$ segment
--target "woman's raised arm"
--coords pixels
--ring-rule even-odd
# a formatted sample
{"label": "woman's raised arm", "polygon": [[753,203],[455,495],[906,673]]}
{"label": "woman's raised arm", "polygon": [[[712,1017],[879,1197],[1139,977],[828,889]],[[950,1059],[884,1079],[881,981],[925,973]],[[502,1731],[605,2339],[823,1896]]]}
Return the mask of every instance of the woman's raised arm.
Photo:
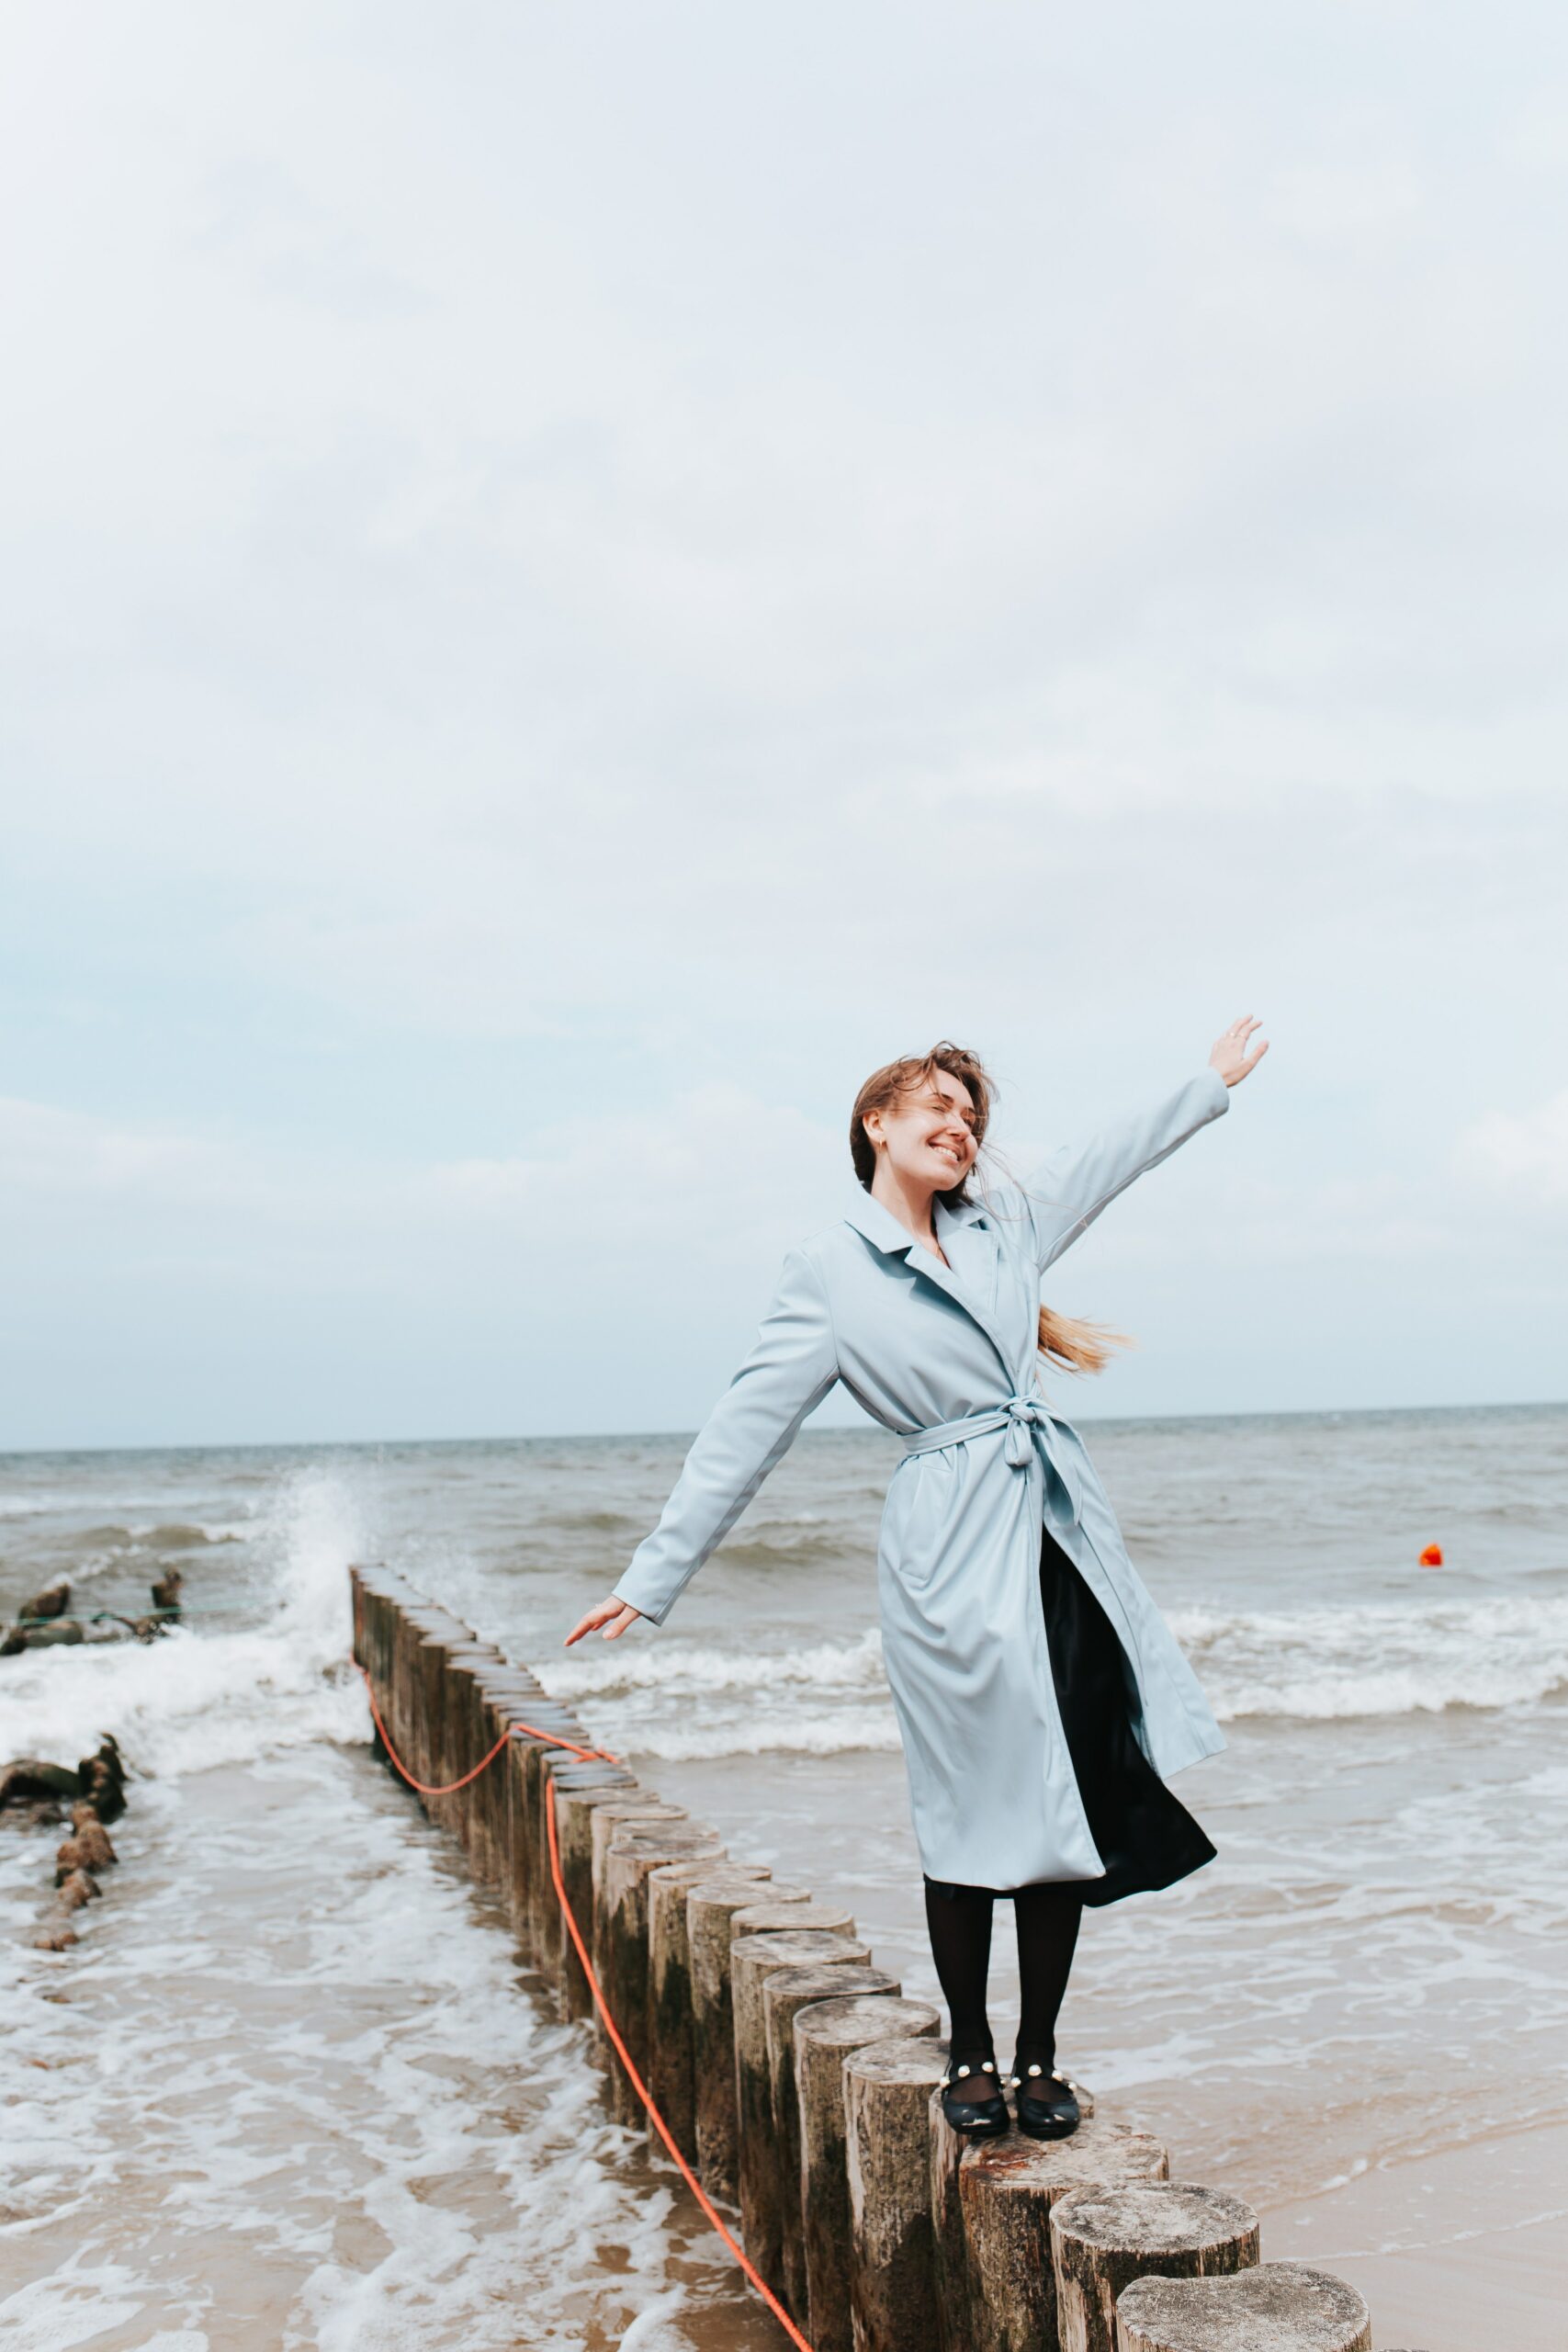
{"label": "woman's raised arm", "polygon": [[1115,1196],[1229,1107],[1229,1091],[1254,1069],[1267,1050],[1267,1040],[1247,1051],[1258,1021],[1244,1015],[1214,1043],[1207,1068],[1156,1102],[1104,1126],[1086,1140],[1059,1147],[1021,1188],[1022,1207],[1033,1233],[1033,1254],[1042,1272],[1064,1253]]}

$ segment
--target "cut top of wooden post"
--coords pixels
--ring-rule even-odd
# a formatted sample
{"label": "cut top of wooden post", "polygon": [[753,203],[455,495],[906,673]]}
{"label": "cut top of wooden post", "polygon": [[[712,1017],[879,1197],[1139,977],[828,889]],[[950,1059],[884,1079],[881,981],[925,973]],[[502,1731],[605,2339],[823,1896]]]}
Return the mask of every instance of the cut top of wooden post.
{"label": "cut top of wooden post", "polygon": [[623,1822],[637,1820],[649,1824],[669,1823],[688,1818],[681,1808],[663,1804],[656,1798],[629,1796],[594,1806],[589,1826],[593,1874],[596,1883],[602,1871],[604,1859],[617,1826]]}
{"label": "cut top of wooden post", "polygon": [[764,1896],[773,1906],[798,1906],[811,1902],[808,1891],[769,1879],[750,1892],[735,1875],[731,1864],[726,1860],[688,1890],[689,1920],[704,1910],[724,1914],[727,1922]]}
{"label": "cut top of wooden post", "polygon": [[899,1997],[898,1981],[886,1972],[875,1969],[865,1962],[829,1961],[790,1965],[769,1973],[762,1986],[763,2015],[770,2063],[776,2065],[785,2048],[793,2049],[793,2021],[805,2007],[825,2002],[830,1998]]}
{"label": "cut top of wooden post", "polygon": [[767,1866],[736,1861],[722,1856],[716,1860],[705,1849],[658,1868],[652,1874],[655,1884],[680,1892],[683,1912],[685,1895],[694,1890],[712,1888],[720,1893],[735,1893],[744,1895],[749,1889],[767,1883]]}
{"label": "cut top of wooden post", "polygon": [[837,1930],[807,1928],[797,1930],[771,1932],[740,1939],[730,1946],[731,1973],[737,1983],[744,1976],[764,1975],[778,1968],[801,1966],[832,1961],[868,1962],[870,1947]]}
{"label": "cut top of wooden post", "polygon": [[1170,2278],[1149,2276],[1125,2288],[1117,2303],[1117,2352],[1371,2352],[1371,2335],[1368,2308],[1357,2290],[1335,2276],[1288,2262],[1244,2269],[1228,2278]]}
{"label": "cut top of wooden post", "polygon": [[782,1904],[771,1889],[768,1899],[735,1911],[730,1917],[730,1941],[779,1931],[795,1932],[802,1929],[829,1930],[854,1935],[854,1919],[849,1912],[829,1905],[808,1901],[803,1905],[785,1901]]}
{"label": "cut top of wooden post", "polygon": [[678,1819],[665,1826],[655,1823],[622,1822],[607,1844],[607,1856],[630,1858],[655,1866],[684,1860],[701,1861],[705,1856],[713,1867],[721,1864],[725,1859],[717,1832],[701,1824]]}
{"label": "cut top of wooden post", "polygon": [[1087,2117],[1071,2136],[1055,2141],[1037,2141],[1014,2132],[993,2141],[974,2143],[964,2151],[959,2175],[965,2198],[983,2185],[986,2195],[1015,2193],[1035,2198],[1043,2193],[1052,2199],[1083,2187],[1118,2187],[1138,2180],[1163,2181],[1168,2174],[1166,2148],[1152,2135],[1125,2124]]}
{"label": "cut top of wooden post", "polygon": [[918,2033],[889,2036],[851,2049],[843,2061],[843,2076],[860,2081],[913,2086],[930,2086],[938,2083],[946,2066],[946,2046],[938,2040]]}
{"label": "cut top of wooden post", "polygon": [[833,2047],[848,2052],[884,2039],[936,2036],[941,2021],[937,2009],[912,1998],[883,1995],[842,1995],[818,2000],[795,2013],[792,2030],[797,2046],[806,2041],[816,2047]]}
{"label": "cut top of wooden post", "polygon": [[1132,2252],[1152,2263],[1166,2256],[1194,2257],[1193,2267],[1200,2268],[1203,2252],[1252,2245],[1250,2260],[1256,2263],[1258,2223],[1255,2211],[1236,2197],[1196,2184],[1148,2180],[1115,2187],[1093,2186],[1077,2188],[1056,2203],[1052,2212],[1052,2235],[1102,2253]]}

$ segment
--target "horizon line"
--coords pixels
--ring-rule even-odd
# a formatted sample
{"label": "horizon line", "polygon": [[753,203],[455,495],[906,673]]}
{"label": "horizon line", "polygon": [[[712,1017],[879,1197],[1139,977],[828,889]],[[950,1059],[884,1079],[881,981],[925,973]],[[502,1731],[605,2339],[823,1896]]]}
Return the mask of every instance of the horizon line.
{"label": "horizon line", "polygon": [[[660,1429],[484,1433],[446,1437],[390,1436],[358,1439],[183,1440],[129,1443],[81,1443],[0,1448],[0,1463],[66,1456],[133,1454],[337,1452],[420,1448],[629,1442],[695,1438],[702,1424]],[[1194,1422],[1405,1417],[1425,1414],[1501,1413],[1568,1408],[1568,1398],[1527,1398],[1503,1401],[1385,1406],[1239,1408],[1202,1411],[1078,1415],[1077,1419],[1108,1428]],[[898,1437],[868,1417],[861,1423],[802,1429],[799,1438],[876,1435]]]}

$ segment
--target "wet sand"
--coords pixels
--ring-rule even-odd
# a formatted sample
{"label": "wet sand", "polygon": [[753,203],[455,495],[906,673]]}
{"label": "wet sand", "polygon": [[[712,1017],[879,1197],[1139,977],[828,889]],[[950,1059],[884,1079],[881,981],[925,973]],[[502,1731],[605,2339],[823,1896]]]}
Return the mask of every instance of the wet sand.
{"label": "wet sand", "polygon": [[1374,2342],[1385,2352],[1408,2346],[1427,2352],[1477,2352],[1488,2346],[1530,2352],[1560,2352],[1568,2340],[1568,2127],[1553,2126],[1493,2137],[1417,2161],[1367,2173],[1311,2200],[1263,2208],[1266,2257],[1301,2259],[1337,2272],[1359,2288],[1373,2314]]}

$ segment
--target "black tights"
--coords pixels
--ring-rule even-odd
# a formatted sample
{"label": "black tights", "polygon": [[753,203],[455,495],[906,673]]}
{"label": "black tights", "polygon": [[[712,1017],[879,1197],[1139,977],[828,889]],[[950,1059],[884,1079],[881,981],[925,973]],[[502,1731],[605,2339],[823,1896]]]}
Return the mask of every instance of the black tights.
{"label": "black tights", "polygon": [[[1036,2060],[1048,2070],[1054,2067],[1055,2023],[1068,1981],[1083,1906],[1082,1895],[1071,1883],[1040,1883],[1004,1894],[1014,1905],[1021,1993],[1017,2056],[1023,2064]],[[942,1893],[927,1878],[925,1888],[926,1912],[933,1956],[951,2021],[951,2051],[955,2061],[971,2061],[993,2054],[986,2006],[995,1891],[962,1885]]]}

